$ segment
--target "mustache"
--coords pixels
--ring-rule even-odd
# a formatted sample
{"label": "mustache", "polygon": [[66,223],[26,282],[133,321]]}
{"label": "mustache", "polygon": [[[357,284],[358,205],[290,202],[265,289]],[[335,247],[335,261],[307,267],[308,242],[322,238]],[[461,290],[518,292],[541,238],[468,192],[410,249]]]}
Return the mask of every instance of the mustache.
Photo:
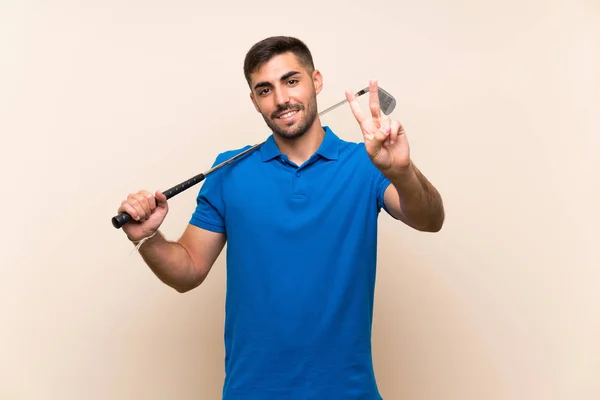
{"label": "mustache", "polygon": [[285,112],[292,111],[297,111],[304,110],[304,106],[301,104],[296,104],[294,105],[280,106],[271,114],[271,118],[274,119],[279,115]]}

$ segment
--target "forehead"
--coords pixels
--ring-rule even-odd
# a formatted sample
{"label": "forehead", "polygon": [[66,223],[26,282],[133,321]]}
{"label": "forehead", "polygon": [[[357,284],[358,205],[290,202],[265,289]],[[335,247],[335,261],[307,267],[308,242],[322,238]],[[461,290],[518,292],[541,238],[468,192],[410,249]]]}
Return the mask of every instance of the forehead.
{"label": "forehead", "polygon": [[252,84],[259,82],[264,82],[264,81],[273,83],[280,80],[282,76],[291,71],[306,72],[306,68],[302,65],[296,56],[292,53],[284,53],[273,57],[256,71],[251,74]]}

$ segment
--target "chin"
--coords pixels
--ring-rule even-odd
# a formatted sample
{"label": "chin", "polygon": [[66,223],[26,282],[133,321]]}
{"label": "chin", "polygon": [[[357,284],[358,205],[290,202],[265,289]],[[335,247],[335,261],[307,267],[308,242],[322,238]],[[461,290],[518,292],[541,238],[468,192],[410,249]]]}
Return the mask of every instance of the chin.
{"label": "chin", "polygon": [[301,137],[308,132],[310,127],[303,124],[299,125],[281,129],[274,129],[273,132],[279,136],[286,139],[296,139]]}
{"label": "chin", "polygon": [[273,133],[284,139],[292,140],[297,139],[305,135],[311,128],[314,124],[316,119],[313,118],[312,121],[307,121],[309,120],[305,117],[296,123],[294,123],[290,126],[286,125],[283,127],[278,127],[275,123],[271,125],[271,129]]}
{"label": "chin", "polygon": [[295,130],[285,131],[277,130],[273,130],[274,134],[280,137],[288,140],[292,140],[297,139],[303,136],[307,131],[308,130]]}

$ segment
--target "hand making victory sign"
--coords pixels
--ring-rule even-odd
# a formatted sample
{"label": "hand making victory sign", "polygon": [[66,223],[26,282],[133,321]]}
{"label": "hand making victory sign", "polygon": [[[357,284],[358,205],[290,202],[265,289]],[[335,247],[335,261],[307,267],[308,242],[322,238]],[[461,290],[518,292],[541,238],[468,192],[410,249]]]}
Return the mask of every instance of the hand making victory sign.
{"label": "hand making victory sign", "polygon": [[410,155],[409,146],[404,129],[398,120],[390,120],[390,117],[381,112],[378,93],[378,84],[376,80],[371,80],[369,84],[369,107],[371,111],[371,116],[369,119],[361,110],[357,98],[351,91],[346,91],[346,97],[353,113],[361,128],[363,135],[367,153],[376,167],[384,173],[405,169],[410,166]]}

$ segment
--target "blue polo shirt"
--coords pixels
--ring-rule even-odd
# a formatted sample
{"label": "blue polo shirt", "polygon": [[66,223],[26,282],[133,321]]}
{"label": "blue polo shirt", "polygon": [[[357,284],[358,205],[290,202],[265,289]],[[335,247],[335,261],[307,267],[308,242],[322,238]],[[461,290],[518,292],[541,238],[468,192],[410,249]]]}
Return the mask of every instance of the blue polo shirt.
{"label": "blue polo shirt", "polygon": [[[226,312],[224,332],[225,350],[225,374],[223,400],[334,400],[351,399],[370,400],[381,399],[374,374],[371,349],[371,333],[376,267],[378,214],[384,206],[383,195],[390,182],[374,166],[367,155],[364,144],[343,141],[325,125],[325,138],[316,153],[301,166],[296,165],[280,152],[271,135],[262,146],[207,177],[200,190],[190,224],[209,230],[227,234],[226,256],[227,270]],[[250,147],[224,152],[218,156],[215,165]]]}

